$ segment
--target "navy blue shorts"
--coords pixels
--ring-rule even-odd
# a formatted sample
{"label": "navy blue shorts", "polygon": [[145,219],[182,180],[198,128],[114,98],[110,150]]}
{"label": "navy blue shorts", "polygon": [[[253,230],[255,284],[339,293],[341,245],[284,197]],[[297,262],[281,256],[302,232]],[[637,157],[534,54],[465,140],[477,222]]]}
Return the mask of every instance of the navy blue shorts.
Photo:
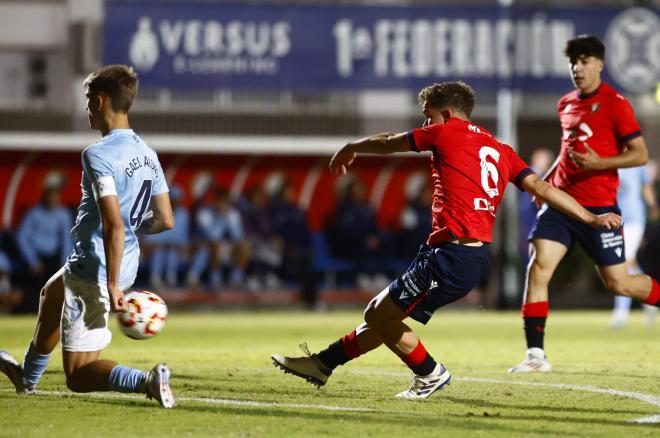
{"label": "navy blue shorts", "polygon": [[428,322],[436,309],[462,298],[468,294],[479,282],[486,271],[490,260],[487,244],[477,247],[446,243],[432,246],[422,245],[416,257],[406,272],[393,281],[389,287],[389,295],[396,304],[411,318],[424,324]]}
{"label": "navy blue shorts", "polygon": [[[537,215],[535,223],[529,235],[528,240],[539,239],[545,239],[558,242],[570,249],[575,241],[579,242],[597,266],[610,266],[625,262],[625,251],[623,233],[623,226],[615,230],[609,230],[602,228],[594,228],[550,207],[545,204]],[[616,206],[608,207],[584,207],[594,214],[600,214],[612,212],[620,215],[620,209]]]}

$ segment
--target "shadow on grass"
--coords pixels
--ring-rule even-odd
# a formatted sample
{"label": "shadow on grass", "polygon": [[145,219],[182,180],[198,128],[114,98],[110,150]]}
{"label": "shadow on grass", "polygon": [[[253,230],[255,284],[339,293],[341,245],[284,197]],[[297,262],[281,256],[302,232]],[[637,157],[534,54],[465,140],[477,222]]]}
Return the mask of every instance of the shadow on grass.
{"label": "shadow on grass", "polygon": [[529,411],[554,412],[577,412],[581,413],[610,414],[627,414],[641,416],[650,415],[642,410],[625,410],[608,408],[606,413],[603,409],[593,408],[576,407],[572,406],[562,407],[542,405],[520,404],[509,404],[493,402],[483,399],[469,399],[450,396],[445,396],[443,399],[462,405],[466,405],[477,409],[490,408],[509,409]]}
{"label": "shadow on grass", "polygon": [[[626,420],[613,420],[589,417],[578,417],[562,414],[557,416],[532,413],[528,415],[509,415],[492,412],[488,413],[484,411],[484,403],[480,400],[473,400],[475,406],[479,401],[479,406],[464,413],[447,413],[416,415],[408,411],[399,413],[390,411],[360,412],[332,411],[322,411],[311,409],[267,406],[199,405],[204,402],[183,401],[173,410],[191,413],[210,414],[239,415],[255,417],[281,418],[287,421],[334,421],[339,419],[343,422],[357,422],[364,425],[372,424],[398,426],[408,425],[412,430],[419,428],[436,431],[438,427],[453,427],[464,430],[487,430],[495,432],[503,432],[520,433],[523,426],[526,435],[543,435],[548,432],[547,424],[556,424],[580,425],[581,431],[588,425],[633,427],[637,430],[660,430],[660,424],[642,424],[630,423]],[[129,408],[157,409],[152,401],[131,399],[79,398],[84,404],[98,404],[122,406]],[[578,436],[583,434],[562,431],[562,436]],[[518,423],[517,427],[501,423],[511,421]],[[565,411],[583,412],[583,410],[569,408]],[[410,425],[410,415],[415,416],[414,425]],[[632,413],[642,416],[649,413]],[[522,412],[527,410],[523,407],[518,407]]]}

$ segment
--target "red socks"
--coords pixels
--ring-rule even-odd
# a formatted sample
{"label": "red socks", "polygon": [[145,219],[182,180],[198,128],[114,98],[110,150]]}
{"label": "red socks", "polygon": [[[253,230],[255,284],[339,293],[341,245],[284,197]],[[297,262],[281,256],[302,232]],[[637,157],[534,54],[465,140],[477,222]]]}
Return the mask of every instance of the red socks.
{"label": "red socks", "polygon": [[356,330],[352,331],[341,338],[341,345],[345,354],[346,354],[349,359],[353,359],[361,355],[362,353],[357,341],[357,337]]}
{"label": "red socks", "polygon": [[527,344],[527,348],[544,348],[544,332],[549,308],[548,301],[524,304],[523,303],[522,310],[524,325],[524,330]]}
{"label": "red socks", "polygon": [[429,375],[435,370],[437,363],[427,351],[420,340],[418,344],[412,352],[406,356],[400,357],[404,362],[416,375],[423,376]]}
{"label": "red socks", "polygon": [[523,304],[522,309],[522,313],[524,318],[531,317],[543,318],[547,318],[549,310],[549,306],[548,301],[542,301],[544,302],[539,302]]}
{"label": "red socks", "polygon": [[652,287],[651,291],[649,295],[644,302],[644,303],[660,307],[660,284],[654,279],[652,279]]}

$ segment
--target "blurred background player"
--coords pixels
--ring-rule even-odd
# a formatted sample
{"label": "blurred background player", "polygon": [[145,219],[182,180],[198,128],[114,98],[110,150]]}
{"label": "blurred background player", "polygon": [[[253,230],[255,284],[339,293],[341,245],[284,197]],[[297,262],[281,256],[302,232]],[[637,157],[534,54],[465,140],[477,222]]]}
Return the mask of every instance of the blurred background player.
{"label": "blurred background player", "polygon": [[23,298],[21,292],[13,287],[12,288],[11,276],[12,270],[11,263],[8,256],[4,251],[0,250],[0,313],[6,312],[10,313],[18,306],[19,306]]}
{"label": "blurred background player", "polygon": [[245,235],[250,247],[250,274],[246,283],[248,288],[254,292],[278,287],[280,283],[277,273],[281,270],[283,263],[283,257],[284,243],[281,237],[276,231],[273,220],[271,197],[262,184],[256,184],[249,188],[239,207],[245,228]]}
{"label": "blurred background player", "polygon": [[22,304],[15,310],[19,312],[34,313],[38,310],[39,302],[39,292],[48,279],[64,264],[72,249],[71,237],[72,217],[71,212],[61,202],[61,191],[64,180],[55,173],[50,178],[46,178],[41,202],[28,210],[22,220],[16,236],[16,242],[22,257],[30,269],[24,283]]}
{"label": "blurred background player", "polygon": [[619,226],[621,218],[611,213],[597,216],[584,209],[570,196],[539,179],[508,145],[500,143],[486,130],[471,123],[469,118],[474,106],[474,91],[462,81],[430,85],[420,91],[419,98],[426,120],[423,127],[398,134],[379,134],[349,143],[335,153],[329,165],[332,174],[344,174],[360,153],[388,154],[407,151],[432,151],[433,206],[433,230],[406,272],[394,281],[370,302],[364,313],[365,322],[318,354],[307,353],[307,357],[284,357],[276,354],[271,357],[275,365],[318,386],[324,385],[334,369],[384,344],[413,371],[413,383],[410,389],[395,395],[400,398],[424,399],[450,382],[451,376],[444,366],[434,361],[412,329],[402,322],[407,316],[426,325],[436,310],[467,295],[485,272],[490,260],[488,245],[492,240],[492,230],[498,206],[509,181],[585,223],[609,228]]}
{"label": "blurred background player", "polygon": [[[528,241],[530,233],[534,224],[539,208],[534,201],[529,193],[522,191],[518,195],[519,242],[520,246],[519,250],[520,256],[523,266],[528,266],[530,246]],[[549,149],[545,148],[537,148],[532,153],[530,157],[530,168],[538,175],[545,175],[553,163],[555,159],[554,153]]]}
{"label": "blurred background player", "polygon": [[356,283],[359,288],[366,291],[370,291],[381,289],[388,284],[383,272],[387,265],[386,260],[389,253],[389,248],[378,226],[375,209],[368,203],[366,188],[363,182],[357,178],[348,178],[340,190],[337,209],[328,227],[329,240],[334,255],[350,261],[357,273],[356,277],[347,279],[351,283]]}
{"label": "blurred background player", "polygon": [[170,198],[172,205],[174,220],[174,228],[157,234],[146,235],[143,240],[147,248],[151,253],[149,259],[150,274],[149,279],[150,286],[157,290],[165,284],[170,287],[178,287],[178,274],[183,262],[188,255],[187,251],[190,244],[190,214],[184,203],[184,193],[180,186],[173,186],[170,190]]}
{"label": "blurred background player", "polygon": [[[563,133],[560,153],[552,168],[545,178],[554,186],[564,190],[590,211],[597,214],[620,211],[616,205],[616,193],[618,182],[617,168],[632,167],[644,164],[648,161],[647,147],[630,103],[620,94],[601,80],[605,57],[605,46],[595,36],[581,35],[567,42],[565,54],[570,60],[571,78],[576,89],[560,99],[557,109]],[[592,259],[605,286],[616,295],[630,296],[647,304],[658,306],[660,302],[660,283],[646,275],[630,275],[626,268],[625,260],[623,230],[599,230],[586,227],[545,204],[538,216],[530,237],[532,259],[528,267],[522,310],[527,348],[525,360],[508,371],[514,373],[549,372],[552,366],[548,360],[544,348],[545,327],[548,314],[548,285],[556,268],[576,240]]]}
{"label": "blurred background player", "polygon": [[216,190],[213,204],[199,207],[195,212],[194,221],[194,231],[195,248],[187,277],[187,285],[192,287],[199,286],[203,272],[207,271],[211,290],[218,290],[224,283],[223,269],[229,264],[230,274],[228,284],[235,286],[243,284],[245,277],[245,273],[250,261],[251,247],[245,236],[245,230],[240,212],[234,207],[228,191],[224,187]]}
{"label": "blurred background player", "polygon": [[[637,254],[646,226],[647,218],[658,219],[658,207],[649,165],[619,169],[619,187],[617,195],[617,200],[624,222],[623,226],[625,239],[625,255],[628,274],[635,275],[643,273],[637,262]],[[623,328],[627,322],[632,300],[629,296],[615,296],[611,322],[611,327],[615,329]],[[658,307],[643,305],[646,315],[647,325],[651,326],[658,311]]]}
{"label": "blurred background player", "polygon": [[131,67],[110,64],[91,73],[84,82],[90,128],[100,131],[103,138],[85,149],[82,154],[83,175],[81,185],[82,195],[73,232],[74,248],[66,263],[44,286],[34,337],[30,343],[22,367],[8,352],[0,351],[0,370],[8,376],[14,385],[17,393],[30,394],[35,392],[37,384],[47,365],[49,357],[60,339],[60,323],[63,364],[67,387],[74,392],[113,391],[145,394],[167,409],[175,405],[169,384],[170,370],[161,363],[148,372],[119,365],[113,361],[99,358],[101,351],[109,345],[112,335],[108,328],[108,313],[128,310],[123,291],[131,286],[136,278],[140,252],[136,232],[155,233],[172,228],[173,220],[167,185],[156,153],[145,144],[130,127],[127,114],[137,93],[138,79]]}
{"label": "blurred background player", "polygon": [[318,303],[318,293],[314,273],[311,268],[314,254],[311,245],[311,235],[304,211],[297,205],[294,185],[288,180],[284,180],[274,196],[272,212],[273,229],[281,239],[283,244],[282,261],[279,276],[284,282],[292,282],[299,288],[302,300],[307,308],[314,309]]}

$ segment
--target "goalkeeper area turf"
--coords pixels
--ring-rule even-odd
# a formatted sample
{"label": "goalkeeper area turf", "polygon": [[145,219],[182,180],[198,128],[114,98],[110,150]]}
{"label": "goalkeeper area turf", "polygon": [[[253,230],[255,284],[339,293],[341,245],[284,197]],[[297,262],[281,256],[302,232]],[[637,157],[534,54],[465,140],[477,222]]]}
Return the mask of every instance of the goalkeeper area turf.
{"label": "goalkeeper area turf", "polygon": [[[172,313],[163,332],[151,340],[135,341],[123,336],[112,318],[113,342],[100,356],[146,371],[162,360],[172,368],[172,387],[179,405],[168,411],[142,396],[111,393],[73,394],[66,389],[59,348],[55,351],[35,396],[15,396],[8,379],[0,374],[0,436],[41,437],[113,436],[350,437],[494,436],[660,436],[660,326],[646,328],[642,314],[633,312],[627,327],[616,332],[609,328],[609,312],[553,311],[547,321],[546,349],[554,370],[548,374],[508,374],[507,369],[523,360],[525,348],[520,312],[438,311],[427,327],[410,322],[430,353],[452,373],[452,384],[423,401],[399,400],[392,396],[410,386],[410,371],[384,346],[337,369],[320,390],[293,376],[284,374],[271,364],[270,354],[303,355],[297,345],[305,341],[316,352],[355,327],[361,320],[360,310],[322,313],[288,312]],[[0,317],[0,346],[21,361],[34,327],[34,317]]]}

